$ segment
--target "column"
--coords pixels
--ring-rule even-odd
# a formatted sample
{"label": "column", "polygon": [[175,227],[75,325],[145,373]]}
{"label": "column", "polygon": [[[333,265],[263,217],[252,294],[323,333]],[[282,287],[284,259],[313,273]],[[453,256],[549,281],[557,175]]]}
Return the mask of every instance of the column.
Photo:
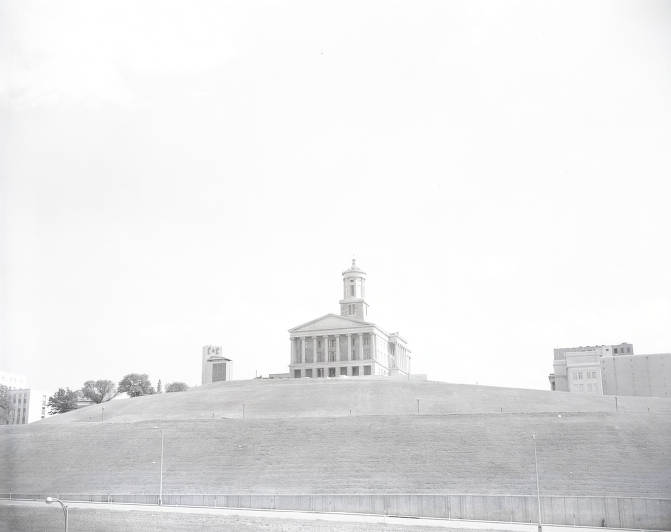
{"label": "column", "polygon": [[370,343],[369,348],[371,353],[371,357],[373,360],[377,360],[376,341],[376,336],[374,332],[370,332]]}
{"label": "column", "polygon": [[340,352],[340,334],[337,334],[336,337],[335,345],[336,347],[336,361],[340,361],[341,357]]}
{"label": "column", "polygon": [[358,333],[358,348],[359,360],[363,360],[363,333]]}
{"label": "column", "polygon": [[300,338],[301,358],[302,363],[306,363],[307,361],[306,356],[305,341],[305,337],[301,337],[303,338]]}
{"label": "column", "polygon": [[352,346],[351,337],[352,337],[351,333],[347,333],[347,346],[348,344],[347,353],[347,360],[351,361],[352,359]]}

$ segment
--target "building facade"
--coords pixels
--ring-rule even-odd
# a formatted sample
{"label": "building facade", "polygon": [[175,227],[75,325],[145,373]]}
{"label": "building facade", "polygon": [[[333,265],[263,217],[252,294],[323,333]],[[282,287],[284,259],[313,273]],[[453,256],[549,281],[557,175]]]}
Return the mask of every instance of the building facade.
{"label": "building facade", "polygon": [[601,369],[601,358],[605,356],[617,356],[625,354],[633,354],[633,344],[623,343],[618,345],[583,346],[570,348],[554,348],[554,372],[549,375],[551,390],[598,394],[604,394],[603,389]]}
{"label": "building facade", "polygon": [[554,372],[549,375],[551,390],[606,395],[622,395],[671,397],[671,353],[640,355],[634,354],[633,344],[623,343],[618,345],[583,346],[572,348],[558,348],[554,350]]}
{"label": "building facade", "polygon": [[223,356],[221,346],[208,345],[203,347],[202,352],[202,383],[203,385],[221,381],[228,381],[232,379],[232,360]]}
{"label": "building facade", "polygon": [[365,299],[366,273],[358,268],[354,259],[350,268],[342,273],[343,288],[342,297],[339,302],[341,315],[327,314],[289,330],[290,336],[290,377],[295,378],[316,378],[376,375],[380,376],[409,375],[410,371],[411,353],[404,338],[397,333],[388,333],[377,325],[367,320],[368,316],[368,304]]}
{"label": "building facade", "polygon": [[25,424],[45,418],[47,414],[46,408],[47,402],[47,397],[45,393],[28,387],[26,378],[22,375],[0,372],[0,386],[7,387],[7,401],[8,405],[7,420],[3,419],[0,423],[10,424],[14,425],[19,424]]}
{"label": "building facade", "polygon": [[603,394],[608,395],[626,395],[664,397],[671,397],[671,353],[655,354],[625,355],[601,357],[601,371],[603,386]]}

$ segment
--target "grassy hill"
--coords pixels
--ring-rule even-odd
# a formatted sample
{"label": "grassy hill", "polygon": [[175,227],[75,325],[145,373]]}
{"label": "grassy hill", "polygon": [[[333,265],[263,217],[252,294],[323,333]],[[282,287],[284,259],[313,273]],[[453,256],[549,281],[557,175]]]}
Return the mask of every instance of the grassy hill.
{"label": "grassy hill", "polygon": [[622,398],[615,413],[613,398],[429,382],[382,379],[329,380],[244,381],[211,385],[187,392],[115,401],[105,404],[105,423],[100,423],[100,407],[89,407],[27,426],[7,426],[0,429],[0,493],[155,493],[159,490],[160,426],[165,436],[164,493],[442,493],[531,494],[536,490],[531,433],[537,433],[539,468],[544,495],[559,494],[670,497],[671,486],[671,399]]}
{"label": "grassy hill", "polygon": [[[199,387],[186,392],[159,395],[112,401],[104,404],[104,422],[128,422],[148,420],[190,420],[220,418],[243,418],[243,404],[245,418],[338,417],[354,415],[416,415],[418,407],[421,414],[443,415],[464,413],[615,412],[615,398],[582,394],[455,384],[429,381],[413,381],[384,378],[352,378],[348,379],[298,379],[234,381]],[[617,409],[621,412],[643,412],[671,413],[671,399],[643,397],[619,397]],[[99,422],[103,415],[101,406],[91,406],[70,413],[49,418],[43,423]]]}

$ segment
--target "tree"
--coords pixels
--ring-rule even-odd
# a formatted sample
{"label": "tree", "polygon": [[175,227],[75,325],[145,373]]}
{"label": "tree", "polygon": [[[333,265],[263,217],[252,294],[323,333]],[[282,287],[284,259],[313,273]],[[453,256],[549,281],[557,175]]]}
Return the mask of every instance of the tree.
{"label": "tree", "polygon": [[118,393],[126,393],[131,397],[135,397],[145,395],[154,394],[155,391],[148,378],[148,374],[137,374],[136,373],[125,375],[118,385]]}
{"label": "tree", "polygon": [[78,393],[68,388],[64,389],[60,387],[57,392],[48,398],[48,405],[50,409],[50,414],[64,413],[76,409],[77,405]]}
{"label": "tree", "polygon": [[116,386],[111,380],[100,380],[94,381],[90,380],[85,382],[81,391],[83,396],[97,404],[111,400],[116,394]]}
{"label": "tree", "polygon": [[166,385],[166,392],[180,392],[185,391],[189,388],[187,384],[183,382],[174,382]]}
{"label": "tree", "polygon": [[159,393],[163,393],[162,384],[160,378],[157,384],[156,393],[161,394]]}

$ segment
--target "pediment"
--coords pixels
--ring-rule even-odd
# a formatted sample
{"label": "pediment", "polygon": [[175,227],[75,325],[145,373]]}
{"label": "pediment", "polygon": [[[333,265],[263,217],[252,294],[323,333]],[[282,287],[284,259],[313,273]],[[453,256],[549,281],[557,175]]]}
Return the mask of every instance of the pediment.
{"label": "pediment", "polygon": [[374,324],[364,321],[332,314],[328,314],[321,317],[301,325],[289,330],[290,333],[304,332],[321,330],[344,329],[373,325]]}

